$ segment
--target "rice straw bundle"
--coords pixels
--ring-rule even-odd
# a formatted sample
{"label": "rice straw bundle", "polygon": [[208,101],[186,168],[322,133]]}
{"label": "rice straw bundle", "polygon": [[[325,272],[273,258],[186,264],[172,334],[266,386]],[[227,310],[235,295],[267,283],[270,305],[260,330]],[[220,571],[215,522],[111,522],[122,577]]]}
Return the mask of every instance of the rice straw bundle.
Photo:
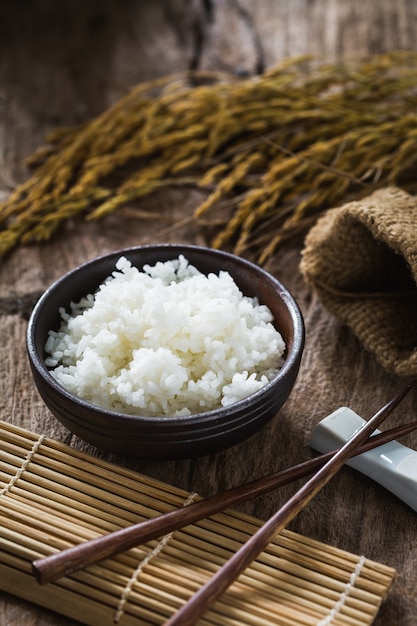
{"label": "rice straw bundle", "polygon": [[200,72],[167,77],[140,85],[98,117],[80,128],[58,131],[49,137],[49,143],[30,159],[35,171],[32,177],[18,187],[0,207],[0,257],[20,243],[47,240],[64,220],[77,215],[98,219],[155,191],[175,185],[193,185],[207,191],[209,197],[196,209],[194,218],[217,225],[218,232],[211,244],[216,247],[232,244],[236,253],[256,252],[261,263],[269,257],[284,238],[308,228],[320,212],[343,201],[359,197],[387,184],[400,186],[412,193],[417,191],[415,173],[417,162],[417,53],[398,52],[377,57],[365,63],[325,65],[314,68],[304,60],[291,60],[258,77],[243,80]]}
{"label": "rice straw bundle", "polygon": [[[259,520],[230,510],[94,566],[40,588],[31,573],[31,562],[35,559],[110,531],[185,505],[197,496],[74,450],[64,445],[0,421],[0,584],[2,589],[90,625],[104,626],[116,623],[129,626],[161,624],[181,606],[261,524]],[[395,571],[391,568],[288,531],[282,531],[199,623],[232,626],[314,625],[359,626],[372,623],[393,581]]]}

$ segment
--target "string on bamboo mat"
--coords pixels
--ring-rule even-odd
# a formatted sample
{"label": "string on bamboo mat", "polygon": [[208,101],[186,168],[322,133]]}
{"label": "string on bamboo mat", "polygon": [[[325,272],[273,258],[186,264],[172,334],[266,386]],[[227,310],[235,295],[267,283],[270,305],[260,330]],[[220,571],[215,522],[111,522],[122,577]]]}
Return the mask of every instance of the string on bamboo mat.
{"label": "string on bamboo mat", "polygon": [[351,575],[349,580],[339,599],[333,608],[326,617],[318,622],[317,626],[330,626],[337,615],[342,609],[349,595],[352,590],[366,560],[363,554],[359,559],[357,564]]}
{"label": "string on bamboo mat", "polygon": [[[211,244],[215,248],[230,246],[236,253],[254,256],[262,264],[287,237],[306,231],[323,211],[344,201],[358,198],[388,184],[399,186],[411,193],[417,193],[417,183],[414,174],[417,163],[417,52],[393,52],[361,62],[322,64],[306,59],[291,59],[259,76],[245,79],[205,72],[188,72],[140,84],[98,117],[77,128],[56,130],[28,161],[35,171],[27,181],[17,187],[0,206],[0,258],[21,243],[48,240],[63,222],[78,215],[90,220],[99,219],[126,206],[134,210],[128,213],[142,217],[144,212],[134,206],[136,200],[172,186],[195,187],[207,193],[206,199],[195,209],[193,219],[214,233]],[[148,217],[158,219],[157,208]]]}
{"label": "string on bamboo mat", "polygon": [[[0,421],[0,487],[12,484],[0,497],[0,589],[41,605],[91,626],[114,626],[115,616],[125,626],[149,626],[164,622],[206,582],[213,574],[262,524],[259,520],[236,511],[229,510],[179,530],[161,542],[154,541],[65,577],[54,583],[40,587],[31,573],[31,562],[38,558],[130,524],[182,506],[196,495],[89,455],[11,424]],[[311,626],[334,623],[340,626],[364,626],[372,624],[395,576],[395,570],[387,566],[284,529],[239,578],[201,621],[202,625],[217,624],[224,626],[291,626],[296,623]]]}
{"label": "string on bamboo mat", "polygon": [[[137,566],[122,592],[120,599],[114,618],[114,623],[118,625],[123,615],[125,606],[133,587],[141,573],[146,566],[152,559],[157,557],[159,553],[163,550],[166,545],[173,537],[173,531],[163,536],[154,549],[141,560]],[[191,493],[186,499],[183,506],[187,506],[196,500],[197,496],[198,497],[196,493]]]}
{"label": "string on bamboo mat", "polygon": [[22,476],[34,456],[38,451],[45,438],[44,435],[40,435],[38,439],[34,441],[33,445],[30,449],[27,455],[24,459],[22,464],[19,468],[17,472],[10,477],[10,481],[3,486],[0,490],[0,497],[10,491],[17,482]]}

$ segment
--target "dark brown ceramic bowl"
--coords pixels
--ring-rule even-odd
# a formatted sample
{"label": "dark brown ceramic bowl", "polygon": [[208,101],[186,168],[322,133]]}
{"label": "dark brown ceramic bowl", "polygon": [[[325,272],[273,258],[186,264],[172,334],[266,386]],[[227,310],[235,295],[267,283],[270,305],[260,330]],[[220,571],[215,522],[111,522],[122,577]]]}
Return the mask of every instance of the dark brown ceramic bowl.
{"label": "dark brown ceramic bowl", "polygon": [[[304,324],[298,305],[282,284],[271,275],[256,265],[231,254],[197,246],[177,245],[151,245],[117,251],[89,262],[64,275],[46,291],[35,306],[28,325],[27,340],[28,353],[35,383],[47,407],[62,424],[85,441],[105,450],[138,458],[157,459],[189,458],[214,452],[236,444],[249,437],[275,416],[289,396],[296,379],[304,346]],[[44,348],[49,330],[58,328],[60,324],[59,308],[63,307],[67,309],[71,301],[77,302],[88,293],[92,293],[114,270],[116,261],[123,255],[140,269],[146,264],[154,265],[158,261],[167,261],[183,255],[203,273],[227,270],[245,295],[255,296],[273,312],[276,327],[286,343],[285,363],[275,377],[256,393],[230,406],[188,416],[176,417],[150,417],[134,416],[110,411],[91,404],[73,395],[54,380],[45,364]]]}

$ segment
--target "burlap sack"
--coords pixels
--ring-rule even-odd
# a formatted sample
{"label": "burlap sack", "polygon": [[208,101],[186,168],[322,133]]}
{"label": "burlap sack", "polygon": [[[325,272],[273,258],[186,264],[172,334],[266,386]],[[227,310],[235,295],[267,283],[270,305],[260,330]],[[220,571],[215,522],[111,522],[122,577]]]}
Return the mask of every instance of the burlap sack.
{"label": "burlap sack", "polygon": [[389,372],[408,379],[417,378],[417,199],[398,188],[391,187],[377,191],[365,198],[328,211],[307,234],[301,262],[301,270],[307,282],[313,286],[324,306],[352,330],[366,349],[372,352],[383,367]]}

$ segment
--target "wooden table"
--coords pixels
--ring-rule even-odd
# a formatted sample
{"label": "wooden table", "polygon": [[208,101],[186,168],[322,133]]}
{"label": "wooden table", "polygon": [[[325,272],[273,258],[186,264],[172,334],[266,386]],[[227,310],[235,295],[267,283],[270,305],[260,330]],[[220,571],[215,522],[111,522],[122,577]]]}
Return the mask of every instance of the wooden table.
{"label": "wooden table", "polygon": [[[28,176],[23,160],[41,143],[46,132],[60,125],[72,125],[92,118],[138,82],[185,68],[205,68],[257,73],[285,57],[308,53],[327,59],[352,58],[400,48],[417,49],[417,9],[414,0],[331,1],[215,0],[184,2],[173,0],[139,2],[27,0],[0,4],[0,191],[3,195]],[[361,346],[351,332],[330,315],[306,287],[298,269],[302,242],[293,242],[279,250],[266,267],[290,288],[302,308],[306,326],[306,346],[298,381],[286,405],[268,426],[244,443],[226,451],[192,461],[152,462],[121,458],[95,450],[70,434],[50,415],[34,389],[25,352],[25,331],[31,307],[45,288],[67,270],[99,254],[135,244],[166,241],[208,244],[205,232],[193,225],[162,237],[159,222],[146,222],[116,215],[97,223],[68,222],[49,243],[17,249],[0,264],[0,418],[182,487],[206,495],[310,457],[309,438],[314,424],[334,409],[345,404],[367,418],[402,387],[402,382],[387,374]],[[293,530],[397,568],[397,579],[375,622],[376,626],[417,625],[417,515],[384,489],[347,467],[336,477],[290,525]],[[0,594],[0,623],[7,625],[72,625],[73,621],[5,594]],[[144,200],[142,206],[163,211],[166,216],[190,214],[202,197],[196,192],[175,191]],[[244,511],[265,519],[294,492],[294,484],[242,506]],[[414,419],[417,407],[417,394],[414,389],[386,426]],[[404,443],[416,447],[417,435],[410,435]]]}

